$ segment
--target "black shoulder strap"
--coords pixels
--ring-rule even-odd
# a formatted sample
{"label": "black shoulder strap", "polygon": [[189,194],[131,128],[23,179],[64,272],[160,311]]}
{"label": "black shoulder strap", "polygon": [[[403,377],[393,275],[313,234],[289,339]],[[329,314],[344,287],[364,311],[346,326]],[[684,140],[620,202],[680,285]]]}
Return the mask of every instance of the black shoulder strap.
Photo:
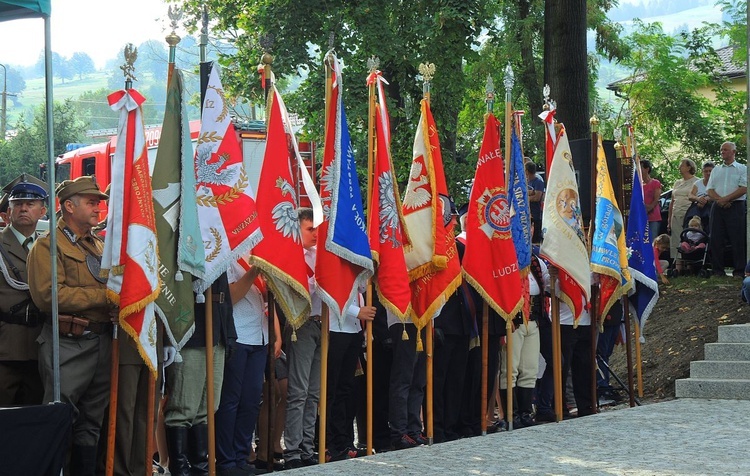
{"label": "black shoulder strap", "polygon": [[4,247],[0,243],[0,253],[5,261],[11,269],[18,280],[24,282],[20,274],[20,271],[14,264]]}

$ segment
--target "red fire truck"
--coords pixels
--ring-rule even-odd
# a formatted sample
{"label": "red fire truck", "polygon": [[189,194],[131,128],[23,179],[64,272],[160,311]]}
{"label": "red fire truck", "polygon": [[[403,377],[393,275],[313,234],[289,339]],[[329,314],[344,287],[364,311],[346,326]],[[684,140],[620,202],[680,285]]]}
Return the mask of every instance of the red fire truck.
{"label": "red fire truck", "polygon": [[[117,136],[112,134],[106,142],[76,148],[57,157],[55,175],[57,183],[87,175],[94,176],[100,188],[104,191],[111,181],[111,165],[116,146]],[[251,184],[256,190],[265,150],[265,123],[261,121],[252,122],[236,126],[239,139],[242,143],[243,158],[247,172],[251,180]],[[317,178],[315,172],[315,144],[311,142],[301,142],[299,146],[303,161],[317,187]],[[145,131],[149,162],[154,162],[161,134],[161,125],[145,127]],[[293,160],[293,173],[298,177],[297,186],[297,194],[301,206],[309,206],[309,201],[304,193],[304,189],[296,165],[297,161]],[[190,131],[194,149],[200,130],[200,121],[190,121]],[[101,206],[101,218],[105,218],[107,211],[106,206]],[[42,175],[46,180],[44,166],[42,165]]]}

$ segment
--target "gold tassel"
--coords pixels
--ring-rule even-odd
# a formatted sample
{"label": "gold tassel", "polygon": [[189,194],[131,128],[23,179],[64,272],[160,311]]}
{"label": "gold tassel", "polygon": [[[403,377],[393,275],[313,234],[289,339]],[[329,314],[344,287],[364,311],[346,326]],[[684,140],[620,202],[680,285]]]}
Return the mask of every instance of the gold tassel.
{"label": "gold tassel", "polygon": [[417,352],[421,352],[424,350],[423,345],[423,343],[421,338],[421,334],[418,330],[417,335],[417,339],[416,350]]}
{"label": "gold tassel", "polygon": [[402,341],[407,341],[409,338],[408,334],[405,327],[405,323],[403,324]]}
{"label": "gold tassel", "polygon": [[296,342],[297,340],[296,329],[293,329],[291,339],[292,342]]}

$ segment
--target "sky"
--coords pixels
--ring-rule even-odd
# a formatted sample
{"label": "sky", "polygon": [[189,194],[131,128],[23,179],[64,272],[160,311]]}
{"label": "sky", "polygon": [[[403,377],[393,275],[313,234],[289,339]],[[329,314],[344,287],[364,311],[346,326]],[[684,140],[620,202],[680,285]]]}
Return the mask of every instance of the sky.
{"label": "sky", "polygon": [[[97,68],[103,68],[107,60],[115,57],[123,46],[129,42],[137,46],[148,39],[163,39],[168,33],[169,22],[167,14],[167,6],[163,0],[52,0],[51,28],[52,42],[52,50],[67,58],[76,52],[86,52],[93,60]],[[4,22],[0,23],[0,63],[24,66],[35,64],[44,48],[44,22],[40,19],[30,19]]]}

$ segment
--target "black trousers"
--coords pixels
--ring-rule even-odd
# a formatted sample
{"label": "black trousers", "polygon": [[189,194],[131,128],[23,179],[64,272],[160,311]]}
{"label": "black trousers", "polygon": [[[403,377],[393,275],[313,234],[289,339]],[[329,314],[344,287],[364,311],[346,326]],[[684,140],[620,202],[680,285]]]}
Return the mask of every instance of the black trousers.
{"label": "black trousers", "polygon": [[[476,436],[481,435],[481,420],[485,410],[481,408],[482,347],[475,347],[469,351],[466,369],[466,374],[461,407],[460,422],[458,426],[461,436]],[[488,382],[487,386],[488,400],[491,396],[498,370],[500,345],[500,335],[490,335],[488,345]]]}
{"label": "black trousers", "polygon": [[436,347],[434,351],[433,370],[434,377],[433,386],[433,397],[434,411],[433,415],[434,439],[436,443],[458,439],[460,435],[456,428],[459,421],[465,377],[465,373],[469,351],[469,335],[453,335],[445,334],[441,345]]}
{"label": "black trousers", "polygon": [[[561,325],[562,376],[563,386],[567,379],[568,374],[572,372],[573,389],[579,416],[593,414],[595,410],[591,397],[592,373],[591,337],[590,326],[579,326],[574,329],[572,325]],[[554,414],[554,400],[552,336],[551,326],[545,326],[540,329],[540,351],[546,362],[545,372],[538,384],[537,398],[538,414],[547,416]]]}
{"label": "black trousers", "polygon": [[329,332],[329,338],[327,390],[328,394],[327,412],[328,416],[327,427],[327,445],[333,454],[340,452],[353,445],[351,437],[354,415],[350,413],[349,399],[353,395],[354,389],[356,367],[362,343],[362,335],[358,333],[349,333]]}
{"label": "black trousers", "polygon": [[733,201],[729,208],[722,208],[715,204],[712,208],[710,222],[710,239],[709,248],[711,256],[712,271],[716,274],[724,274],[724,253],[726,244],[731,244],[733,256],[733,271],[743,276],[746,262],[746,201]]}

